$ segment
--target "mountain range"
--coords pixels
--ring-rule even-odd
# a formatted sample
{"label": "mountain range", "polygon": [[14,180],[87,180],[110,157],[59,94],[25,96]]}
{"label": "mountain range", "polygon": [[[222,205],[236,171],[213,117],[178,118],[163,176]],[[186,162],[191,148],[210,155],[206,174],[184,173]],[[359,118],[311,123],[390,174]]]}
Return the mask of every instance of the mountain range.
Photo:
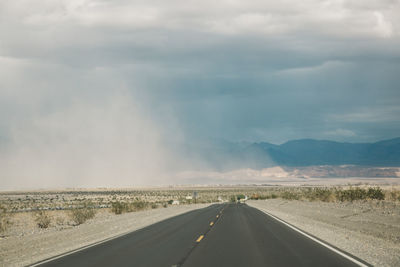
{"label": "mountain range", "polygon": [[373,143],[351,143],[322,140],[306,139],[294,140],[278,145],[265,142],[253,143],[242,143],[222,142],[214,143],[205,148],[204,146],[191,146],[187,149],[192,156],[199,157],[206,161],[208,166],[213,169],[224,170],[229,170],[241,168],[246,168],[259,169],[277,166],[298,167],[325,165],[347,165],[396,167],[400,166],[400,138],[386,140]]}

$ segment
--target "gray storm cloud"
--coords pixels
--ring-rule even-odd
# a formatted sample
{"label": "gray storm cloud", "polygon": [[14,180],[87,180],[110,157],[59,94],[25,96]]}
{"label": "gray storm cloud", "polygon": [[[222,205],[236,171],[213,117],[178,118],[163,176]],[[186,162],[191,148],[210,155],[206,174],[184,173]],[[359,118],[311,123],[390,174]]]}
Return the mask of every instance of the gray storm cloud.
{"label": "gray storm cloud", "polygon": [[[167,1],[41,0],[6,0],[0,2],[0,166],[4,188],[75,186],[116,186],[169,183],[177,182],[169,174],[171,170],[191,168],[192,163],[184,152],[188,145],[201,151],[200,155],[207,155],[208,139],[221,139],[229,141],[265,141],[281,143],[290,139],[307,138],[330,139],[340,141],[363,142],[397,137],[400,130],[400,90],[400,2],[396,0],[340,1],[307,0],[303,1]],[[208,165],[206,161],[194,166]]]}

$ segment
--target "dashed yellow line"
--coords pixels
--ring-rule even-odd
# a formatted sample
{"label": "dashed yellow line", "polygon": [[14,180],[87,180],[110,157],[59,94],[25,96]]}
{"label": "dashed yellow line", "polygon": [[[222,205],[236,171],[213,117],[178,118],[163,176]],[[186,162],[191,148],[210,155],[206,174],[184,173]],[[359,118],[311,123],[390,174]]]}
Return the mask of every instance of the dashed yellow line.
{"label": "dashed yellow line", "polygon": [[214,222],[210,222],[210,226],[213,226]]}
{"label": "dashed yellow line", "polygon": [[204,237],[204,235],[200,235],[198,239],[196,241],[197,243],[201,241]]}

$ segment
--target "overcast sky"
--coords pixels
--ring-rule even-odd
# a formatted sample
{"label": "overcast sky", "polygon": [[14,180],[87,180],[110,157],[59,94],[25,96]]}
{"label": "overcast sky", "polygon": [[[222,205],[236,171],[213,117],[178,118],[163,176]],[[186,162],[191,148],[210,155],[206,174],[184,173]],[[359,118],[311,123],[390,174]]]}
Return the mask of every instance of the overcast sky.
{"label": "overcast sky", "polygon": [[[0,5],[0,156],[3,173],[7,172],[9,181],[34,174],[38,177],[50,177],[62,172],[65,177],[122,174],[139,169],[145,172],[156,169],[150,160],[163,170],[170,153],[164,144],[192,142],[201,139],[221,139],[231,141],[262,141],[281,143],[291,139],[312,138],[356,142],[369,142],[400,136],[400,0],[381,0],[325,1],[319,0],[289,1],[211,1],[143,0],[1,0]],[[128,179],[120,182],[130,184]]]}

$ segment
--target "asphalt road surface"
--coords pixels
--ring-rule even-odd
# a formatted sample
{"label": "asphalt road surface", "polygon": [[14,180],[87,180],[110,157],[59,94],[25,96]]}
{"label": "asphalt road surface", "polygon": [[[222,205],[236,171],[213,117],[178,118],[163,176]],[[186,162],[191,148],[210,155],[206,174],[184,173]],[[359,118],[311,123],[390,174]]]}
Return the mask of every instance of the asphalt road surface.
{"label": "asphalt road surface", "polygon": [[131,233],[44,263],[40,266],[158,266],[193,266],[197,267],[214,266],[309,266],[358,266],[357,264],[314,241],[256,209],[243,204],[220,204],[193,211],[168,219]]}

